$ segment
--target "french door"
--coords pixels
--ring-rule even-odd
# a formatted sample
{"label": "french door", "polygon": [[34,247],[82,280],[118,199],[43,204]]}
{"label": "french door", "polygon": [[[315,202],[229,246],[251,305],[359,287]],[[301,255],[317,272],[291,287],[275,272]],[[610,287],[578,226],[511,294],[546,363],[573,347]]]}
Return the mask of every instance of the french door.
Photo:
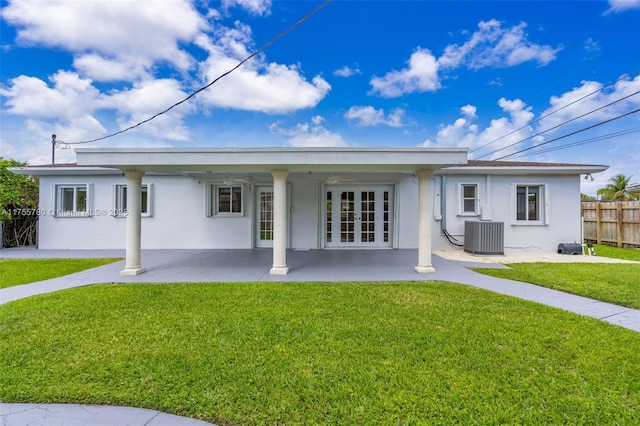
{"label": "french door", "polygon": [[324,235],[326,247],[391,247],[393,243],[392,233],[393,227],[393,199],[394,191],[391,185],[377,186],[343,186],[326,186],[324,192]]}

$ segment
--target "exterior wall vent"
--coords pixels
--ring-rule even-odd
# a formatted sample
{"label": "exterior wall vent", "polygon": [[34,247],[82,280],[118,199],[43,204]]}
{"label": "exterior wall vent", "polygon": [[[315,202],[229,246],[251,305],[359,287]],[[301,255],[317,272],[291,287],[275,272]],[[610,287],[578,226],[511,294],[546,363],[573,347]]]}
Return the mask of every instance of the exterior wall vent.
{"label": "exterior wall vent", "polygon": [[504,222],[470,221],[465,221],[465,232],[464,251],[473,254],[500,255],[504,255]]}

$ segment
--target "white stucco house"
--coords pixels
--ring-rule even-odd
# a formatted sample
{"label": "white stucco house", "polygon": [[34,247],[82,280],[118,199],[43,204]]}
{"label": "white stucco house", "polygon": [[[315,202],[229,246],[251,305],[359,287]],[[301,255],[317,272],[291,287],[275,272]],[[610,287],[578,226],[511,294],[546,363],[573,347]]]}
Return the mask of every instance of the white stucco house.
{"label": "white stucco house", "polygon": [[608,166],[567,164],[478,161],[468,160],[466,148],[355,148],[129,149],[77,148],[77,164],[13,168],[15,173],[40,176],[39,249],[83,249],[126,248],[126,266],[123,274],[141,274],[140,250],[145,248],[224,249],[272,249],[273,257],[272,274],[287,274],[286,250],[371,248],[376,249],[418,248],[417,273],[432,273],[431,249],[451,249],[471,238],[467,222],[491,224],[487,231],[474,231],[473,238],[499,238],[494,250],[555,251],[558,243],[580,241],[580,177],[605,170]]}

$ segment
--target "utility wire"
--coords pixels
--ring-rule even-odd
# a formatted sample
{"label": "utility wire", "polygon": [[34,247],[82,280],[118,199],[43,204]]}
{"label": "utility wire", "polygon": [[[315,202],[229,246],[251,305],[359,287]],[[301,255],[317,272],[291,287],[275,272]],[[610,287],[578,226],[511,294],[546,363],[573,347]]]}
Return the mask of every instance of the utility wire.
{"label": "utility wire", "polygon": [[560,111],[574,104],[583,100],[588,97],[605,89],[606,88],[611,86],[618,82],[631,76],[636,73],[640,72],[640,68],[638,68],[622,76],[616,80],[604,86],[597,90],[593,91],[582,97],[570,103],[547,114],[542,116],[535,120],[526,124],[521,127],[510,132],[494,140],[474,149],[469,152],[469,154],[473,154],[479,150],[484,148],[515,133]]}
{"label": "utility wire", "polygon": [[517,155],[512,157],[514,159],[528,157],[535,155],[551,152],[559,150],[571,148],[577,146],[585,145],[591,143],[609,139],[630,134],[635,133],[640,131],[640,127],[630,129],[626,130],[607,134],[566,144],[556,147],[544,149],[533,153]]}
{"label": "utility wire", "polygon": [[628,98],[640,93],[640,90],[635,92],[610,103],[597,108],[579,116],[573,118],[557,125],[535,134],[524,139],[518,141],[506,146],[495,150],[476,158],[476,159],[480,159],[486,157],[490,155],[507,149],[515,145],[517,145],[543,134],[562,126],[591,114]]}
{"label": "utility wire", "polygon": [[330,3],[333,0],[326,0],[310,12],[288,28],[281,32],[270,40],[260,48],[252,53],[232,68],[219,76],[206,85],[193,92],[185,98],[162,111],[157,113],[149,118],[129,127],[102,137],[79,142],[57,142],[66,145],[77,145],[95,142],[107,139],[126,132],[147,123],[186,102],[199,93],[205,90],[240,67],[248,61],[263,52],[281,38],[288,34]]}
{"label": "utility wire", "polygon": [[556,138],[550,140],[531,147],[520,150],[510,154],[505,155],[494,160],[496,161],[501,160],[515,155],[524,152],[534,149],[541,146],[546,145],[553,142],[591,129],[599,126],[619,119],[635,113],[640,112],[640,108],[601,122],[587,127]]}

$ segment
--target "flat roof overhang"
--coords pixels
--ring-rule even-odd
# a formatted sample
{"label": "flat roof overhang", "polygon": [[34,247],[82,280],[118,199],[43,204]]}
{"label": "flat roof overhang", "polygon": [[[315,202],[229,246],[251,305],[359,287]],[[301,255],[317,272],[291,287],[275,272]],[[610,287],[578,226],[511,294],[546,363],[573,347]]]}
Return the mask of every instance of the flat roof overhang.
{"label": "flat roof overhang", "polygon": [[79,167],[75,165],[65,165],[61,166],[30,166],[12,167],[8,169],[16,174],[30,176],[48,176],[73,175],[122,175],[122,171],[118,169],[98,167]]}
{"label": "flat roof overhang", "polygon": [[347,148],[147,148],[76,148],[77,164],[82,167],[102,167],[151,172],[267,172],[280,169],[292,172],[412,172],[423,169],[436,170],[446,167],[466,164],[468,148],[430,148],[411,147],[389,148],[349,147]]}
{"label": "flat roof overhang", "polygon": [[602,165],[561,165],[555,166],[550,164],[547,166],[525,166],[519,165],[509,166],[489,167],[481,166],[477,167],[471,166],[453,167],[449,167],[444,170],[439,170],[437,174],[447,175],[451,174],[460,175],[482,175],[486,174],[497,175],[577,175],[594,173],[598,173],[607,170],[610,166]]}

